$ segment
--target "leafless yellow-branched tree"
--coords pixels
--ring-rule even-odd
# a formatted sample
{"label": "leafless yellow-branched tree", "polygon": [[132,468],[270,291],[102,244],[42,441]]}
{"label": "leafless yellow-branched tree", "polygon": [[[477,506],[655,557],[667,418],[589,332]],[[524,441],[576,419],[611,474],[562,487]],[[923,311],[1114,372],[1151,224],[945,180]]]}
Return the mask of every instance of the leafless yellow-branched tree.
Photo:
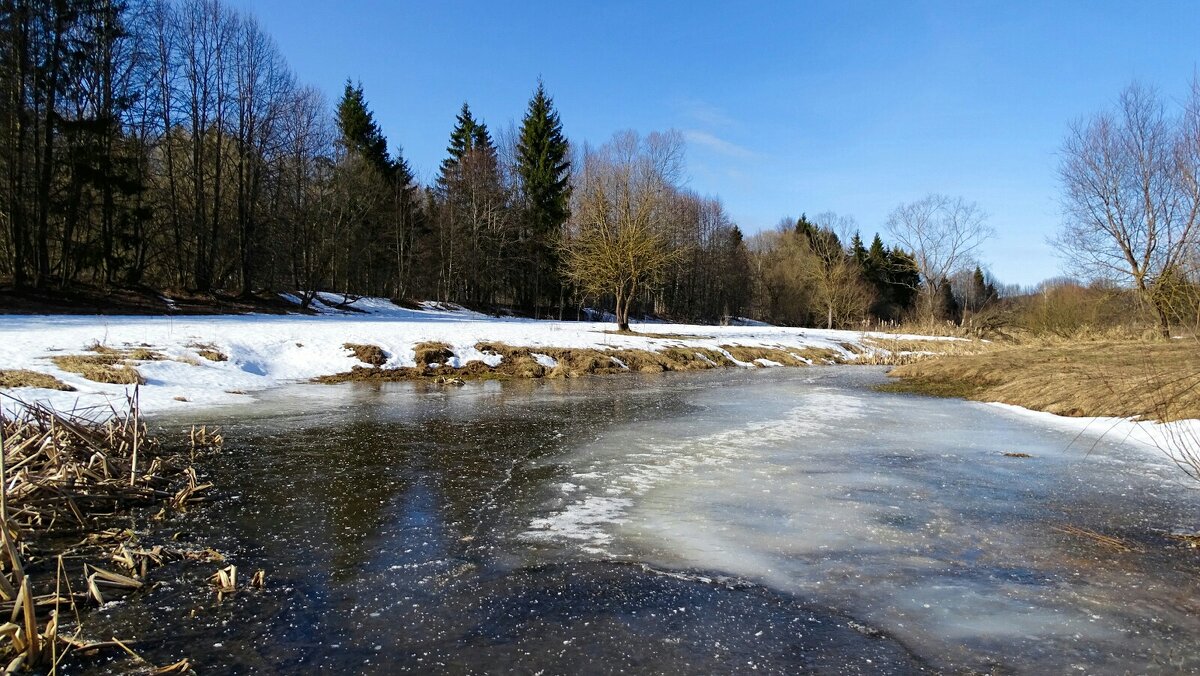
{"label": "leafless yellow-branched tree", "polygon": [[618,330],[628,331],[630,304],[643,290],[655,283],[676,255],[664,233],[669,198],[677,190],[676,183],[682,166],[683,140],[678,132],[652,133],[643,138],[631,131],[617,133],[611,141],[595,151],[586,150],[574,195],[573,217],[562,246],[566,277],[591,296],[611,295],[615,298]]}
{"label": "leafless yellow-branched tree", "polygon": [[1200,88],[1194,89],[1191,101],[1181,116],[1172,115],[1155,90],[1133,83],[1122,92],[1115,109],[1074,125],[1063,146],[1061,171],[1065,223],[1056,241],[1063,252],[1083,272],[1094,277],[1112,279],[1131,284],[1156,314],[1162,336],[1169,336],[1181,292],[1186,289],[1187,268],[1200,242],[1200,118]]}

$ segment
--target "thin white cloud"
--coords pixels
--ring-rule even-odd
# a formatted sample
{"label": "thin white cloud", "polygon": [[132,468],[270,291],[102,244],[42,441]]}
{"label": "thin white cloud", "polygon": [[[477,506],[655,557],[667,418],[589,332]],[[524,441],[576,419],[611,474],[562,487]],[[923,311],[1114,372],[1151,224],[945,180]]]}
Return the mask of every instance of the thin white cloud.
{"label": "thin white cloud", "polygon": [[758,154],[749,149],[718,137],[708,132],[692,129],[683,132],[685,138],[688,142],[708,149],[726,156],[744,159],[755,158]]}
{"label": "thin white cloud", "polygon": [[692,98],[683,98],[678,101],[679,106],[684,114],[697,122],[706,127],[730,127],[735,125],[736,121],[723,110],[718,107],[701,100]]}

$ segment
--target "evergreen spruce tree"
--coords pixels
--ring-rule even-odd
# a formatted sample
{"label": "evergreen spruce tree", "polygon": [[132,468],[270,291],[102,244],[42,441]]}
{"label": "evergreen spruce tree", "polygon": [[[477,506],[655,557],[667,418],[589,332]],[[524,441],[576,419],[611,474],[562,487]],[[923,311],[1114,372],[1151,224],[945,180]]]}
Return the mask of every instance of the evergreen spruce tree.
{"label": "evergreen spruce tree", "polygon": [[920,275],[919,270],[912,256],[898,247],[894,247],[887,253],[887,278],[892,302],[898,315],[914,309],[920,284]]}
{"label": "evergreen spruce tree", "polygon": [[443,186],[457,167],[462,158],[473,149],[477,147],[492,148],[491,138],[486,126],[476,120],[470,111],[468,103],[464,102],[456,118],[455,126],[451,133],[449,144],[447,148],[448,156],[441,164],[438,183]]}
{"label": "evergreen spruce tree", "polygon": [[953,293],[952,285],[948,280],[943,278],[938,285],[938,289],[936,314],[939,318],[949,321],[959,322],[961,318],[961,308]]}
{"label": "evergreen spruce tree", "polygon": [[385,178],[391,178],[394,167],[388,156],[386,139],[367,106],[361,82],[356,86],[348,79],[342,97],[337,108],[337,118],[340,135],[340,141],[347,152],[358,153],[380,172]]}
{"label": "evergreen spruce tree", "polygon": [[856,231],[852,238],[850,248],[851,255],[863,270],[864,274],[867,272],[866,267],[867,251],[863,244],[859,233]]}
{"label": "evergreen spruce tree", "polygon": [[517,284],[521,292],[520,303],[532,310],[543,298],[560,296],[561,282],[558,276],[558,261],[554,250],[558,236],[569,215],[570,177],[569,144],[563,133],[561,121],[551,99],[546,93],[543,83],[539,81],[537,89],[529,103],[521,128],[517,148],[517,173],[520,179],[524,201],[525,240],[526,252],[530,265],[528,278]]}
{"label": "evergreen spruce tree", "polygon": [[796,234],[804,235],[810,239],[817,230],[817,226],[807,219],[806,214],[803,213],[798,219],[794,230]]}

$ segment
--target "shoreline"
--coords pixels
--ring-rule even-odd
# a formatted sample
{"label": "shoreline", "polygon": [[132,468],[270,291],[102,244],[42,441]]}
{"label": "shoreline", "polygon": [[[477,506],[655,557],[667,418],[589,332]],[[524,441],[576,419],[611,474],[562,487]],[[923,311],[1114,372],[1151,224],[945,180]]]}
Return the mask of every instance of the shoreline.
{"label": "shoreline", "polygon": [[496,318],[456,308],[405,309],[382,300],[363,312],[320,315],[115,316],[9,315],[0,324],[0,377],[7,373],[15,379],[32,374],[53,378],[63,389],[14,387],[0,379],[1,407],[13,408],[12,397],[48,403],[62,410],[121,403],[137,384],[145,413],[180,411],[197,406],[238,404],[257,391],[375,368],[373,377],[398,376],[408,380],[419,366],[421,375],[459,377],[461,368],[488,377],[563,377],[630,370],[646,371],[691,370],[721,366],[749,368],[837,361],[879,363],[910,348],[927,349],[931,343],[951,345],[950,339],[854,331],[755,326],[640,324],[634,328],[647,333],[614,333],[611,324]]}

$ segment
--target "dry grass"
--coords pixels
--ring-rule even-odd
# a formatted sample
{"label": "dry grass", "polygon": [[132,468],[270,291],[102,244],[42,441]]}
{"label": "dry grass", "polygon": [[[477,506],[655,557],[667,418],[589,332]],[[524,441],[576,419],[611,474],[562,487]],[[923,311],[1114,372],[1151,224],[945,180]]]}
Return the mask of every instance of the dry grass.
{"label": "dry grass", "polygon": [[152,350],[149,345],[131,346],[116,348],[97,343],[93,343],[85,349],[98,355],[120,359],[134,361],[161,361],[167,358],[162,353]]}
{"label": "dry grass", "polygon": [[416,363],[420,366],[429,366],[435,364],[443,365],[454,356],[451,346],[445,343],[439,342],[424,342],[416,345],[414,349],[415,354],[414,356]]}
{"label": "dry grass", "polygon": [[976,354],[995,349],[998,344],[974,340],[930,340],[870,337],[862,339],[863,345],[872,349],[866,352],[844,345],[850,350],[861,354],[855,363],[863,365],[876,365],[899,366],[941,357],[948,355]]}
{"label": "dry grass", "polygon": [[1119,552],[1125,552],[1142,551],[1118,538],[1102,534],[1095,531],[1067,524],[1060,526],[1053,526],[1052,529],[1065,534],[1088,539],[1098,544]]}
{"label": "dry grass", "polygon": [[113,384],[144,384],[144,380],[133,366],[121,357],[109,354],[96,354],[94,355],[68,355],[51,357],[51,361],[59,368],[65,371],[78,374],[87,379],[95,382]]}
{"label": "dry grass", "polygon": [[[135,392],[129,414],[61,413],[38,404],[23,403],[16,417],[0,415],[0,454],[8,461],[0,469],[6,500],[0,503],[0,608],[10,619],[0,630],[0,664],[6,664],[5,673],[24,671],[57,673],[64,654],[93,654],[117,644],[132,654],[116,637],[107,642],[86,641],[79,606],[90,599],[99,605],[144,587],[148,570],[185,553],[162,546],[142,548],[133,530],[103,526],[141,508],[182,509],[203,499],[202,493],[212,486],[198,483],[195,471],[183,453],[165,453],[157,440],[149,436],[137,410]],[[221,446],[221,436],[192,428],[190,455]],[[74,592],[69,582],[81,561],[87,594]],[[123,568],[121,574],[105,569],[115,564]],[[154,669],[138,657],[140,666]],[[88,562],[100,560],[104,569]]]}
{"label": "dry grass", "polygon": [[[478,361],[470,362],[459,368],[447,366],[445,362],[450,358],[449,347],[439,343],[427,343],[416,346],[418,367],[396,369],[354,368],[350,372],[319,378],[320,382],[426,380],[447,383],[459,380],[565,378],[635,372],[640,373],[660,373],[670,371],[694,371],[736,366],[734,362],[722,351],[703,348],[673,347],[658,351],[635,349],[600,350],[587,348],[515,347],[502,343],[482,342],[474,345],[479,351],[502,357],[500,362],[495,368]],[[754,354],[790,365],[806,365],[795,354],[768,349]],[[555,363],[552,367],[539,363],[535,354],[553,359]]]}
{"label": "dry grass", "polygon": [[380,367],[388,361],[388,356],[384,350],[376,345],[347,343],[342,348],[349,350],[359,361],[374,367]]}
{"label": "dry grass", "polygon": [[46,389],[62,391],[75,391],[75,388],[49,375],[27,370],[0,370],[0,389],[4,389],[25,387]]}
{"label": "dry grass", "polygon": [[840,363],[841,355],[834,350],[818,348],[792,349],[777,347],[722,345],[721,349],[725,350],[735,360],[746,363],[755,363],[758,359],[763,359],[788,366],[805,366],[813,364]]}
{"label": "dry grass", "polygon": [[198,356],[213,362],[224,362],[228,360],[228,356],[220,351],[216,346],[210,343],[190,343],[187,347],[194,349]]}
{"label": "dry grass", "polygon": [[[788,366],[806,366],[810,364],[837,363],[840,357],[838,352],[828,349],[789,349],[781,347],[754,347],[725,345],[718,349],[676,346],[660,350],[529,347],[517,347],[495,342],[481,342],[473,346],[481,352],[501,357],[500,363],[494,367],[475,360],[457,368],[446,365],[454,353],[445,343],[421,343],[414,348],[416,367],[388,369],[356,367],[349,372],[318,378],[318,382],[385,381],[423,380],[447,384],[457,380],[552,379],[623,373],[652,373],[694,371],[733,367],[739,362],[762,366],[755,360],[764,359]],[[538,356],[548,357],[556,363],[548,366],[538,361]]]}
{"label": "dry grass", "polygon": [[1200,351],[1192,341],[1101,341],[1078,344],[1041,344],[996,348],[976,354],[965,354],[917,362],[893,369],[890,374],[900,379],[880,389],[1007,403],[1066,416],[1101,416],[1136,417],[1165,421],[1200,417]]}

